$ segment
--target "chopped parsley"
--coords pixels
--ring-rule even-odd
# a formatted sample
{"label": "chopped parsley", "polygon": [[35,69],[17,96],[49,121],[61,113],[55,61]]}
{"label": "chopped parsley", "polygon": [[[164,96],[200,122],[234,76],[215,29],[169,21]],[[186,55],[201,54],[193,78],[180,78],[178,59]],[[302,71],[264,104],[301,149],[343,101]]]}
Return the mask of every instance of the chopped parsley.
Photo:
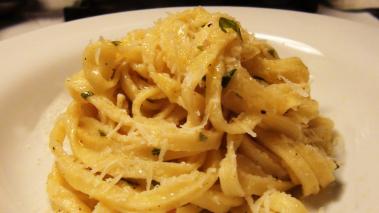
{"label": "chopped parsley", "polygon": [[100,136],[103,137],[107,136],[106,135],[106,133],[102,130],[99,129],[98,131]]}
{"label": "chopped parsley", "polygon": [[81,97],[84,99],[88,99],[87,98],[94,95],[95,94],[91,91],[86,91],[81,93]]}
{"label": "chopped parsley", "polygon": [[198,50],[202,51],[204,50],[204,46],[200,45],[196,47],[198,48],[196,49],[200,49]]}
{"label": "chopped parsley", "polygon": [[222,77],[222,79],[221,83],[223,88],[225,88],[228,84],[237,70],[238,69],[233,69],[229,71]]}
{"label": "chopped parsley", "polygon": [[340,168],[340,164],[336,161],[334,159],[334,162],[336,166],[335,170],[339,169]]}
{"label": "chopped parsley", "polygon": [[276,49],[270,49],[267,51],[272,57],[277,58],[277,56],[278,56],[276,51],[274,50]]}
{"label": "chopped parsley", "polygon": [[121,44],[121,41],[120,41],[114,40],[116,41],[111,41],[111,43],[115,46],[117,46]]}
{"label": "chopped parsley", "polygon": [[157,156],[161,155],[160,154],[160,151],[162,151],[158,148],[153,148],[152,151],[152,155]]}
{"label": "chopped parsley", "polygon": [[208,138],[206,135],[201,132],[199,134],[199,140],[203,142],[207,140]]}
{"label": "chopped parsley", "polygon": [[239,25],[238,24],[238,23],[233,20],[222,17],[219,20],[219,27],[220,27],[222,31],[226,33],[227,31],[225,30],[229,28],[235,31],[241,39],[242,41],[242,37]]}

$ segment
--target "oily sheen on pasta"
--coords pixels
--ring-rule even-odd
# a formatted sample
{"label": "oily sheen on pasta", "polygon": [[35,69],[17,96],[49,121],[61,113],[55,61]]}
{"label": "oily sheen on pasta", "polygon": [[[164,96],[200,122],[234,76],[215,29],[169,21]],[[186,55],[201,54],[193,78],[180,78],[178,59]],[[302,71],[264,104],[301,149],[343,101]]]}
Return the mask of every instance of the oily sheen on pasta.
{"label": "oily sheen on pasta", "polygon": [[[124,37],[117,41],[103,38],[89,44],[83,52],[82,69],[67,79],[65,84],[73,100],[64,113],[59,116],[50,135],[50,148],[55,157],[55,162],[47,181],[47,189],[52,207],[56,212],[200,212],[205,210],[212,212],[308,212],[301,201],[301,197],[316,194],[334,180],[335,163],[331,157],[333,150],[333,122],[319,115],[318,103],[310,97],[308,69],[298,57],[280,58],[274,49],[265,42],[254,38],[231,16],[221,13],[211,13],[202,8],[195,8],[169,15],[165,18],[157,21],[153,27],[131,31]],[[290,194],[297,190],[303,194],[296,198]]]}

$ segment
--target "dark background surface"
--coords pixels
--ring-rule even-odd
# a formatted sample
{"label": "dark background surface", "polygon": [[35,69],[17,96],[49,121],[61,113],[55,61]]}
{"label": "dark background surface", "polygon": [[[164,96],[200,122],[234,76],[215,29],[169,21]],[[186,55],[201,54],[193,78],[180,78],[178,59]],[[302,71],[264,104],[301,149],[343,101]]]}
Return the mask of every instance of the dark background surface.
{"label": "dark background surface", "polygon": [[129,10],[152,8],[166,7],[185,6],[210,5],[214,6],[216,5],[233,6],[245,6],[260,7],[271,8],[286,9],[310,12],[316,12],[317,10],[318,0],[252,0],[248,1],[238,0],[229,1],[225,0],[192,1],[187,0],[175,1],[151,0],[136,1],[108,0],[85,0],[78,4],[72,7],[65,8],[64,11],[65,20],[71,20],[83,17],[87,17],[89,15],[94,15]]}
{"label": "dark background surface", "polygon": [[[74,5],[56,10],[48,10],[37,0],[0,0],[0,29],[31,19],[35,18],[61,16],[63,15],[65,21],[68,21],[91,16],[109,13],[140,9],[165,7],[186,6],[196,6],[200,5],[207,6],[215,6],[219,5],[230,6],[245,6],[269,8],[283,9],[300,11],[313,13],[317,12],[318,4],[328,5],[327,0],[236,0],[232,1],[222,0],[195,1],[183,0],[175,1],[153,0],[77,0]],[[374,16],[379,17],[379,9],[367,9],[366,11],[371,12]],[[360,12],[363,10],[356,10],[355,11]]]}

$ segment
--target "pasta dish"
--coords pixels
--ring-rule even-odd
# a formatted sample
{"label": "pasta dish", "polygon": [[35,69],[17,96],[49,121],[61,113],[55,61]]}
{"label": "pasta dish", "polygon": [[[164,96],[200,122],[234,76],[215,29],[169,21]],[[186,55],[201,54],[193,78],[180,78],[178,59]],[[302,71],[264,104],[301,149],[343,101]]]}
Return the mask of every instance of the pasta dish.
{"label": "pasta dish", "polygon": [[84,51],[82,59],[82,69],[67,79],[65,85],[73,100],[64,113],[59,116],[50,134],[50,148],[55,157],[55,163],[48,177],[47,190],[54,212],[202,212],[308,212],[300,198],[317,193],[335,180],[334,172],[336,165],[332,157],[334,138],[333,123],[327,118],[320,116],[318,103],[310,97],[309,73],[307,68],[298,57],[280,58],[275,50],[265,41],[254,38],[231,16],[221,13],[211,13],[200,7],[172,14],[157,21],[152,28],[134,30],[119,40],[109,40],[102,38],[89,44]]}

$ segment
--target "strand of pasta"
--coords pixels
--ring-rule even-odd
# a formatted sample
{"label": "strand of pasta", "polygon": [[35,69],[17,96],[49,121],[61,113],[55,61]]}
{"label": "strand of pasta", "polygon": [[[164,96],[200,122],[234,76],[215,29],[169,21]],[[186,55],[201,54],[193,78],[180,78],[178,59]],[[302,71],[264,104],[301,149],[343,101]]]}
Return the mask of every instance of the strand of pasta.
{"label": "strand of pasta", "polygon": [[[51,133],[49,146],[56,160],[48,181],[47,188],[54,211],[73,212],[174,212],[200,212],[204,210],[215,212],[307,212],[300,201],[285,193],[296,185],[301,185],[305,196],[317,193],[333,181],[336,165],[330,157],[333,126],[330,120],[320,117],[317,102],[311,99],[309,93],[309,71],[299,58],[281,59],[272,47],[265,42],[256,40],[231,17],[221,13],[209,13],[200,7],[171,15],[159,21],[149,29],[132,31],[118,42],[102,39],[88,45],[84,52],[82,70],[70,77],[65,83],[73,101],[58,119]],[[66,140],[69,144],[69,151],[64,144]]]}
{"label": "strand of pasta", "polygon": [[250,130],[254,129],[255,125],[260,122],[260,118],[256,116],[247,115],[243,115],[239,117],[238,122],[237,120],[233,123],[227,123],[224,118],[222,114],[221,103],[221,93],[222,89],[221,85],[221,81],[223,73],[225,73],[225,69],[222,62],[218,62],[214,69],[210,70],[207,75],[206,79],[206,104],[207,108],[206,111],[210,116],[209,117],[212,123],[218,131],[223,131],[232,134],[244,134],[247,129],[243,127],[247,126],[249,131]]}
{"label": "strand of pasta", "polygon": [[[104,203],[122,211],[122,209],[139,210],[153,210],[157,208],[169,210],[176,207],[175,203],[180,202],[185,203],[196,198],[195,194],[199,196],[210,188],[216,180],[215,170],[209,169],[207,173],[203,173],[195,171],[190,174],[177,177],[170,179],[169,178],[162,181],[160,187],[149,191],[138,193],[133,192],[131,188],[126,186],[121,189],[115,185],[111,185],[107,182],[95,176],[90,172],[86,170],[84,166],[76,162],[74,158],[65,154],[61,143],[63,142],[58,140],[63,138],[55,136],[59,135],[62,127],[57,126],[52,132],[50,146],[57,158],[57,165],[65,179],[71,186],[95,198],[103,201]],[[68,124],[66,132],[72,131],[71,127],[75,122],[68,118]],[[153,196],[160,199],[153,201],[148,199]],[[182,199],[187,199],[188,201],[179,201]],[[76,137],[72,135],[68,137]],[[168,193],[169,197],[165,197]]]}

